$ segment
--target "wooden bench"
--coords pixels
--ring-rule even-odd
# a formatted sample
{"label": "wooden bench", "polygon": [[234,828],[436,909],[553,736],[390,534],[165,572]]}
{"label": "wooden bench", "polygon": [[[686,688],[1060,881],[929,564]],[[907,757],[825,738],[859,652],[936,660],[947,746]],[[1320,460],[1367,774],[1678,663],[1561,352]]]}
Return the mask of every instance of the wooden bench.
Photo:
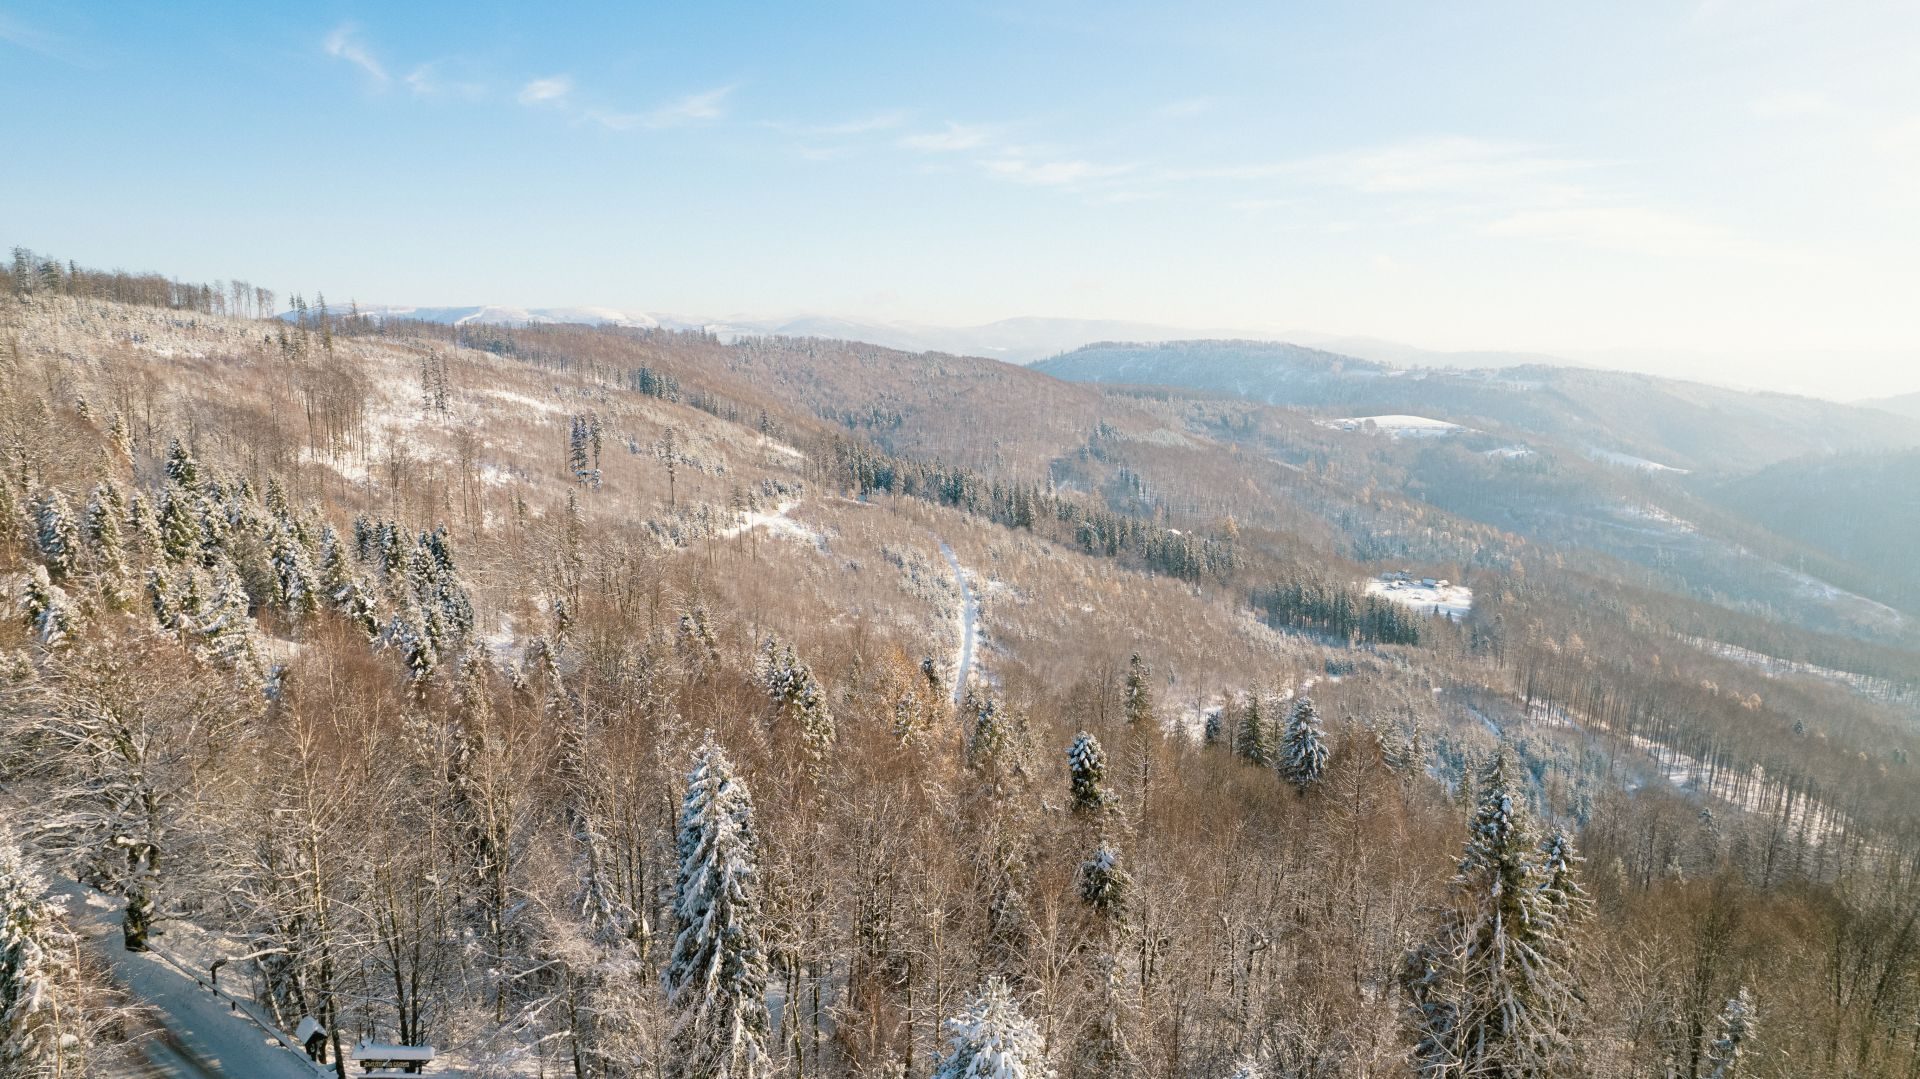
{"label": "wooden bench", "polygon": [[364,1079],[390,1079],[421,1074],[435,1058],[435,1049],[430,1046],[403,1046],[363,1040],[352,1049],[350,1059],[362,1067]]}

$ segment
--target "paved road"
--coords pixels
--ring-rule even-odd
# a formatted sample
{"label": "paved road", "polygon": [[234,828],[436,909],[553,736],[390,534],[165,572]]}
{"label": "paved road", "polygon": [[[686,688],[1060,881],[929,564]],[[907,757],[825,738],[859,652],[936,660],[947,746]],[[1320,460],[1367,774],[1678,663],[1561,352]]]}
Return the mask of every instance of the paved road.
{"label": "paved road", "polygon": [[160,1030],[136,1043],[142,1058],[116,1074],[134,1079],[314,1079],[323,1073],[275,1040],[158,955],[129,953],[122,946],[118,900],[108,907],[88,904],[87,897],[100,894],[71,881],[53,881],[54,893],[66,897],[71,924],[92,952],[105,961],[112,977],[138,1004],[146,1006]]}

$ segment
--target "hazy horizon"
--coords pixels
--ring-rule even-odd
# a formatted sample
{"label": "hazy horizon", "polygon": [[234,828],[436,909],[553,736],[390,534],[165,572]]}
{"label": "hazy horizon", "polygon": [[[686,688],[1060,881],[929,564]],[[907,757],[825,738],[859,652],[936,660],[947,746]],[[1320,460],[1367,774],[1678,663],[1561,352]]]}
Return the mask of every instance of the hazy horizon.
{"label": "hazy horizon", "polygon": [[[1910,177],[1920,160],[1920,11],[1905,4],[1704,3],[1576,12],[1501,5],[1470,11],[1398,5],[1387,17],[1255,7],[1196,12],[1069,4],[948,11],[560,12],[343,5],[291,16],[236,5],[102,12],[36,3],[0,5],[7,85],[37,107],[15,118],[1,192],[20,208],[7,240],[80,260],[395,305],[593,306],[691,314],[806,312],[866,320],[960,327],[1032,315],[1379,338],[1430,350],[1518,352],[1841,399],[1920,391],[1920,273],[1911,257],[1920,228]],[[130,189],[129,165],[153,181]]]}

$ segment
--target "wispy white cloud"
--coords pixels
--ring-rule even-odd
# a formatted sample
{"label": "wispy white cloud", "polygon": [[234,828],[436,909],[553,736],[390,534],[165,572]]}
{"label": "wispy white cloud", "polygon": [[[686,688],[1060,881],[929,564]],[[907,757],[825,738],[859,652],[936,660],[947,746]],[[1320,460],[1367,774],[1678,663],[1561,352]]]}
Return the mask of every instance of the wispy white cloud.
{"label": "wispy white cloud", "polygon": [[656,130],[693,125],[723,118],[727,113],[727,100],[736,87],[729,85],[681,97],[650,110],[631,112],[602,109],[588,110],[586,118],[612,130]]}
{"label": "wispy white cloud", "polygon": [[1488,225],[1489,234],[1558,243],[1572,243],[1600,249],[1667,257],[1691,257],[1754,253],[1752,247],[1722,228],[1673,213],[1636,206],[1586,206],[1518,211]]}
{"label": "wispy white cloud", "polygon": [[24,24],[5,12],[0,12],[0,43],[4,43],[57,59],[72,61],[60,46],[56,38]]}
{"label": "wispy white cloud", "polygon": [[391,80],[389,74],[358,37],[358,27],[351,23],[345,23],[333,30],[324,40],[323,47],[328,55],[358,67],[370,77],[376,85],[383,87]]}
{"label": "wispy white cloud", "polygon": [[995,129],[982,125],[962,124],[948,121],[943,130],[908,135],[898,141],[902,147],[919,151],[941,153],[974,150],[986,146],[993,137]]}
{"label": "wispy white cloud", "polygon": [[790,134],[813,138],[846,138],[896,130],[904,126],[911,117],[910,109],[888,109],[833,123],[813,124],[771,123],[771,127]]}
{"label": "wispy white cloud", "polygon": [[1037,161],[1014,157],[1002,157],[985,160],[981,163],[989,174],[998,178],[1024,184],[1044,186],[1067,186],[1124,175],[1137,167],[1131,164],[1100,164],[1083,160],[1059,160]]}
{"label": "wispy white cloud", "polygon": [[448,78],[442,73],[442,61],[432,61],[415,66],[401,79],[415,96],[428,97],[453,96],[472,100],[485,96],[485,87],[477,82]]}
{"label": "wispy white cloud", "polygon": [[518,103],[527,106],[564,107],[569,104],[574,91],[574,84],[572,78],[564,74],[530,80],[522,86],[517,95]]}

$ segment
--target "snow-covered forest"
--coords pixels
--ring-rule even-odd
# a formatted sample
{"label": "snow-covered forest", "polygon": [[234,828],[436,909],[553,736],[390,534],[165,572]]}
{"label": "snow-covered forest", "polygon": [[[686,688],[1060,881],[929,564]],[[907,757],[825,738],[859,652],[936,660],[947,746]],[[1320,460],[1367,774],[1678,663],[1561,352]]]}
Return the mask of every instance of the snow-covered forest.
{"label": "snow-covered forest", "polygon": [[[1906,613],[1821,594],[1802,618],[1566,538],[1551,542],[1414,476],[1423,468],[1525,469],[1540,485],[1679,504],[1679,477],[1606,473],[1579,452],[1490,459],[1470,447],[1336,430],[1297,409],[1219,397],[1074,384],[1003,364],[834,341],[743,338],[614,326],[455,326],[383,320],[258,288],[96,272],[19,251],[0,304],[0,944],[0,1077],[142,1074],[166,1039],[172,1004],[107,961],[129,951],[219,986],[251,1042],[320,1026],[325,1071],[346,1077],[360,1041],[434,1047],[440,1076],[914,1079],[1915,1075],[1920,1054],[1920,846],[1914,831],[1919,663]],[[1471,608],[1435,613],[1368,595],[1369,581],[1402,571],[1470,586]],[[85,910],[111,910],[117,934],[81,933]]]}

